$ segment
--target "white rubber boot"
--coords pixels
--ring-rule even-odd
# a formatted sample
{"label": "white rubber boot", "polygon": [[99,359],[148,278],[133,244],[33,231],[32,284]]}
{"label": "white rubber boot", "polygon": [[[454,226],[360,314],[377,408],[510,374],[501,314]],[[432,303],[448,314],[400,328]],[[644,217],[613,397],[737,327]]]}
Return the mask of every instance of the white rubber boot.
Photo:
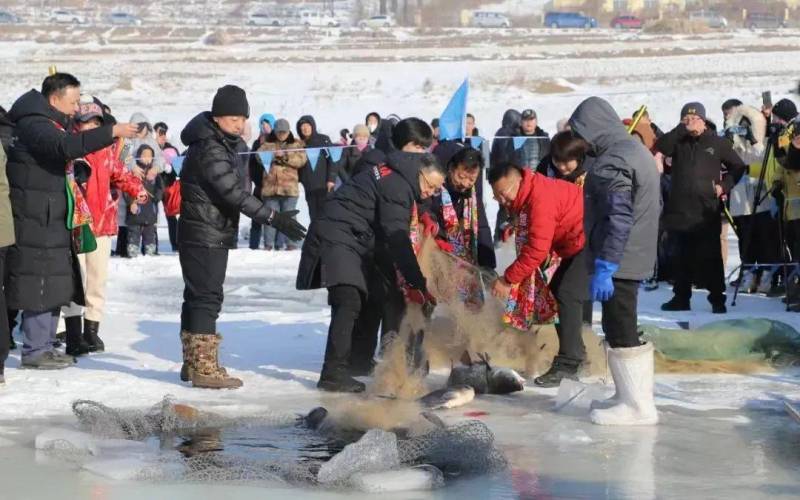
{"label": "white rubber boot", "polygon": [[[601,409],[607,409],[617,404],[618,404],[620,398],[619,393],[615,385],[615,391],[614,395],[609,398],[602,400],[593,400],[590,405],[590,410]],[[608,359],[609,357],[609,352],[611,349],[608,343],[604,341],[604,350],[606,354],[607,366],[608,368],[609,364]]]}
{"label": "white rubber boot", "polygon": [[599,425],[655,425],[658,421],[658,416],[654,401],[653,387],[654,369],[654,351],[651,343],[647,343],[641,346],[630,348],[617,348],[608,350],[609,365],[619,399],[619,403],[607,409],[596,409],[591,412],[590,417],[592,422]]}
{"label": "white rubber boot", "polygon": [[774,270],[770,269],[766,269],[762,274],[757,288],[757,292],[761,294],[765,294],[769,293],[772,288],[772,282],[774,274]]}

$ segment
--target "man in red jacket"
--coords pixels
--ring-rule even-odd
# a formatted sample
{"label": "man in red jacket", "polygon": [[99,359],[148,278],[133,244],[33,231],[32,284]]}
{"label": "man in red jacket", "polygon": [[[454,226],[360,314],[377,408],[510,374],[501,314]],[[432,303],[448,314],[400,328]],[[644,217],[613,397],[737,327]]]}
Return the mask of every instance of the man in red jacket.
{"label": "man in red jacket", "polygon": [[579,187],[567,182],[550,178],[509,163],[490,169],[489,178],[496,200],[515,217],[518,248],[518,257],[493,285],[493,294],[498,298],[507,299],[513,285],[519,284],[534,274],[538,268],[554,254],[562,259],[550,283],[558,305],[559,322],[556,326],[559,342],[559,353],[548,372],[534,380],[535,384],[542,387],[557,387],[563,378],[576,379],[579,366],[585,358],[585,348],[582,338],[582,310],[589,286],[588,271],[584,255],[585,236],[583,226],[583,193]]}
{"label": "man in red jacket", "polygon": [[[103,316],[108,265],[111,251],[111,238],[117,234],[117,198],[112,197],[111,188],[137,198],[141,202],[147,201],[147,194],[140,179],[126,169],[119,159],[117,147],[110,146],[89,154],[75,163],[83,161],[90,169],[89,179],[77,179],[83,188],[92,219],[91,228],[97,242],[97,250],[78,255],[84,284],[86,306],[82,325],[82,307],[74,303],[63,307],[66,329],[66,353],[77,357],[90,352],[104,351],[104,344],[99,336],[99,326]],[[80,103],[80,111],[75,117],[81,131],[91,130],[103,125],[105,116],[101,107],[94,102]]]}

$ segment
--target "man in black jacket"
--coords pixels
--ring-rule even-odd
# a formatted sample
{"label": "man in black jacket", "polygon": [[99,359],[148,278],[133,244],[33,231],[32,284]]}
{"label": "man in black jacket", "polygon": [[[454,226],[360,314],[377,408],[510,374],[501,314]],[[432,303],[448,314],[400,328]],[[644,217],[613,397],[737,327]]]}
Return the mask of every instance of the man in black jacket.
{"label": "man in black jacket", "polygon": [[397,124],[393,137],[395,144],[403,137],[411,138],[401,150],[390,154],[385,163],[356,175],[327,200],[324,212],[318,220],[313,221],[303,247],[297,282],[298,290],[328,288],[332,314],[324,363],[318,387],[328,391],[362,392],[365,385],[352,378],[349,368],[353,346],[353,333],[363,305],[367,303],[368,283],[375,255],[387,255],[393,265],[387,271],[386,280],[394,280],[395,266],[405,280],[409,299],[429,310],[437,303],[427,290],[426,282],[417,262],[409,235],[412,211],[415,204],[432,196],[442,188],[445,174],[432,155],[422,154],[432,141],[431,131],[426,123],[416,118],[409,118]]}
{"label": "man in black jacket", "polygon": [[[336,165],[329,156],[327,150],[322,150],[315,164],[311,164],[311,158],[306,168],[301,169],[301,175],[300,180],[303,185],[309,210],[310,221],[314,221],[320,216],[328,193],[334,189],[337,172]],[[315,120],[312,115],[305,115],[298,120],[296,128],[298,136],[305,144],[306,148],[322,148],[332,146],[332,142],[328,136],[318,132]]]}
{"label": "man in black jacket", "polygon": [[723,264],[719,234],[721,230],[721,196],[730,192],[744,173],[746,166],[732,148],[726,139],[718,137],[708,126],[704,106],[699,103],[688,103],[681,110],[681,123],[674,129],[660,138],[654,147],[665,156],[672,158],[672,181],[671,194],[663,213],[664,227],[674,235],[677,251],[672,262],[675,275],[674,298],[661,306],[663,311],[690,311],[692,284],[708,289],[713,314],[727,313]]}
{"label": "man in black jacket", "polygon": [[79,108],[80,83],[73,75],[57,73],[44,79],[41,92],[32,90],[21,96],[13,105],[8,116],[15,126],[7,167],[16,235],[16,244],[8,249],[5,288],[8,309],[23,311],[21,328],[24,339],[22,367],[53,369],[64,368],[73,364],[73,359],[53,349],[60,307],[71,303],[84,304],[80,271],[72,240],[72,233],[67,227],[68,208],[65,181],[68,164],[74,160],[111,145],[116,137],[134,138],[137,128],[134,124],[105,125],[79,134],[75,131],[72,119]]}
{"label": "man in black jacket", "polygon": [[243,213],[259,224],[270,224],[293,239],[302,239],[306,230],[293,219],[297,211],[277,213],[251,194],[243,185],[237,149],[242,140],[240,136],[249,114],[249,107],[244,90],[235,86],[227,85],[219,89],[214,98],[211,112],[203,112],[193,118],[181,133],[181,141],[188,146],[181,178],[181,216],[179,223],[180,262],[185,286],[181,318],[181,337],[184,360],[181,376],[182,381],[191,381],[194,387],[219,388],[234,388],[242,386],[242,380],[231,377],[218,364],[218,349],[221,338],[216,329],[216,323],[223,301],[223,284],[225,277],[229,250],[235,248],[238,232],[239,213]]}

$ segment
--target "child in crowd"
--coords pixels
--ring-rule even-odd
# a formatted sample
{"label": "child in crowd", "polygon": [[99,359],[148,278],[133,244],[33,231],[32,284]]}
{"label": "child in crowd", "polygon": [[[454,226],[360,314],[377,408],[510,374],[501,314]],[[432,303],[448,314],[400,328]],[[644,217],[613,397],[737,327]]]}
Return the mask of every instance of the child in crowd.
{"label": "child in crowd", "polygon": [[148,145],[142,144],[136,151],[135,161],[137,166],[144,170],[145,175],[143,185],[149,196],[146,202],[141,204],[135,199],[126,194],[125,200],[128,211],[126,215],[126,224],[128,228],[128,243],[127,247],[129,259],[140,254],[140,247],[144,248],[144,255],[155,255],[157,249],[156,228],[158,212],[157,206],[163,195],[163,182],[153,162],[155,154],[154,150]]}

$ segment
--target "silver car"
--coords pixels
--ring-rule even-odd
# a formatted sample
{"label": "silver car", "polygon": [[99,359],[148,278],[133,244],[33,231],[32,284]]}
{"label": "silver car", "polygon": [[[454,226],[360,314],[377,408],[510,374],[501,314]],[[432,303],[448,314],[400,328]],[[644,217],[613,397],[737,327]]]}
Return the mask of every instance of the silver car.
{"label": "silver car", "polygon": [[501,13],[482,11],[474,11],[470,23],[471,27],[492,27],[509,28],[511,27],[511,23],[507,16]]}
{"label": "silver car", "polygon": [[689,14],[689,20],[703,23],[708,27],[714,29],[722,29],[728,27],[728,22],[726,18],[719,14],[713,11],[700,10]]}
{"label": "silver car", "polygon": [[116,12],[109,15],[109,20],[112,25],[125,26],[141,26],[143,20],[129,13]]}

